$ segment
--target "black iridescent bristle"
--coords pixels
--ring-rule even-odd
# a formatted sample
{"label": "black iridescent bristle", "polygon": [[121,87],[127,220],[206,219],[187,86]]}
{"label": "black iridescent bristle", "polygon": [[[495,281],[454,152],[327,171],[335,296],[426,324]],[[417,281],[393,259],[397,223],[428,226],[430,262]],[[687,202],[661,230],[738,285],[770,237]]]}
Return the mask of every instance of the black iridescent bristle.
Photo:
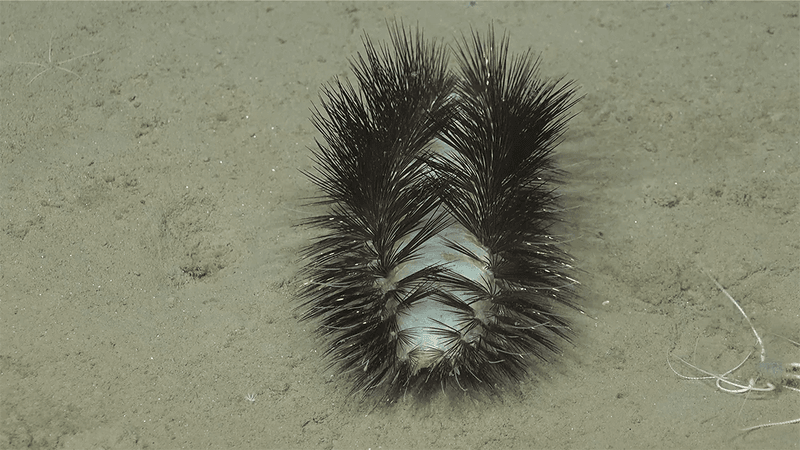
{"label": "black iridescent bristle", "polygon": [[459,73],[449,71],[447,50],[436,43],[426,42],[419,30],[413,37],[400,24],[390,28],[392,47],[376,46],[365,36],[365,51],[352,64],[358,87],[337,79],[323,90],[322,111],[316,111],[313,122],[324,138],[314,151],[317,168],[306,175],[323,191],[327,213],[306,222],[327,232],[306,249],[305,319],[318,317],[332,363],[353,376],[355,391],[379,391],[389,398],[435,386],[456,386],[464,391],[492,391],[504,382],[522,379],[534,360],[558,351],[558,340],[568,340],[569,327],[560,307],[574,305],[570,260],[548,230],[559,217],[554,184],[558,174],[551,158],[576,99],[570,83],[538,79],[538,62],[527,53],[509,59],[507,37],[496,43],[492,29],[486,39],[473,32],[471,43],[465,38],[458,52]]}

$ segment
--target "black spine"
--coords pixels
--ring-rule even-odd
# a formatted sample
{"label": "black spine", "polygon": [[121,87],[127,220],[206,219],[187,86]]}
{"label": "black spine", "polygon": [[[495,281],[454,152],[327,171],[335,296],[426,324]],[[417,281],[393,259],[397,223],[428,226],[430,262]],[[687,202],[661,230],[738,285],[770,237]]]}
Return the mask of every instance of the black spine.
{"label": "black spine", "polygon": [[[577,100],[571,82],[538,78],[538,59],[534,60],[529,53],[509,57],[507,36],[496,42],[491,29],[485,40],[473,31],[471,42],[464,38],[459,48],[460,80],[456,88],[457,114],[445,129],[443,140],[455,151],[451,155],[436,158],[433,164],[444,188],[443,199],[450,214],[479,241],[488,252],[488,260],[483,262],[495,279],[478,282],[457,277],[449,281],[450,288],[470,292],[472,305],[482,301],[488,306],[480,317],[465,315],[462,336],[474,328],[483,328],[482,338],[460,358],[456,373],[471,374],[458,382],[482,389],[492,389],[494,380],[521,379],[530,365],[530,356],[541,358],[558,351],[557,340],[570,338],[568,323],[560,312],[559,305],[574,307],[570,258],[550,235],[549,228],[559,217],[554,184],[561,174],[554,166],[552,154],[571,116],[567,113]],[[452,242],[451,247],[470,257],[476,257]]]}
{"label": "black spine", "polygon": [[[314,122],[324,139],[314,152],[318,170],[307,175],[327,196],[318,203],[328,206],[330,213],[307,220],[309,224],[325,229],[327,233],[306,249],[308,282],[304,291],[307,310],[305,318],[321,317],[320,332],[331,340],[328,353],[339,368],[354,375],[354,391],[367,391],[385,382],[391,383],[403,369],[397,360],[396,344],[406,337],[396,329],[395,317],[402,308],[433,293],[424,281],[437,273],[437,267],[430,267],[402,280],[386,283],[387,277],[399,264],[414,258],[418,247],[435,234],[445,225],[435,211],[440,202],[435,192],[436,183],[429,173],[429,146],[453,113],[448,98],[455,82],[447,70],[447,57],[442,47],[425,42],[420,31],[412,37],[398,24],[391,31],[392,47],[376,47],[364,36],[365,53],[351,63],[358,85],[355,89],[349,82],[338,80],[323,90],[322,113],[315,111]],[[408,242],[401,246],[397,245],[404,237]]]}

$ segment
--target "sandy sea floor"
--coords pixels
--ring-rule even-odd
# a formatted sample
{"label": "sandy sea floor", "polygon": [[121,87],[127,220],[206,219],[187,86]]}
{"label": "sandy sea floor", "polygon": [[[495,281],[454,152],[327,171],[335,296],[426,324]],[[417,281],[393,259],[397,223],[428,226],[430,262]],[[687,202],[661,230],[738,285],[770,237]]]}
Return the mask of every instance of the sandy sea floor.
{"label": "sandy sea floor", "polygon": [[[712,382],[680,379],[667,364],[669,354],[722,374],[758,348],[746,322],[701,270],[708,270],[738,300],[763,338],[770,363],[800,362],[800,325],[800,23],[798,3],[296,3],[2,3],[0,12],[0,448],[342,448],[638,448],[755,449],[800,447],[800,424],[742,432],[741,427],[799,417],[800,393],[785,390],[746,397],[718,391]],[[309,148],[318,136],[308,119],[321,84],[348,73],[348,58],[361,50],[362,32],[381,42],[387,39],[386,18],[419,25],[429,37],[450,41],[473,28],[484,31],[490,22],[510,34],[512,50],[541,53],[543,75],[575,78],[584,97],[558,152],[560,165],[570,172],[563,194],[569,223],[560,229],[579,268],[585,315],[575,314],[576,343],[560,358],[537,365],[529,380],[482,404],[441,395],[424,404],[411,399],[376,409],[349,396],[349,381],[328,367],[311,323],[298,322],[298,251],[316,233],[294,225],[312,212],[303,202],[316,192],[300,171],[311,167]],[[756,355],[732,375],[742,382],[759,375]],[[673,359],[687,376],[700,375]]]}

